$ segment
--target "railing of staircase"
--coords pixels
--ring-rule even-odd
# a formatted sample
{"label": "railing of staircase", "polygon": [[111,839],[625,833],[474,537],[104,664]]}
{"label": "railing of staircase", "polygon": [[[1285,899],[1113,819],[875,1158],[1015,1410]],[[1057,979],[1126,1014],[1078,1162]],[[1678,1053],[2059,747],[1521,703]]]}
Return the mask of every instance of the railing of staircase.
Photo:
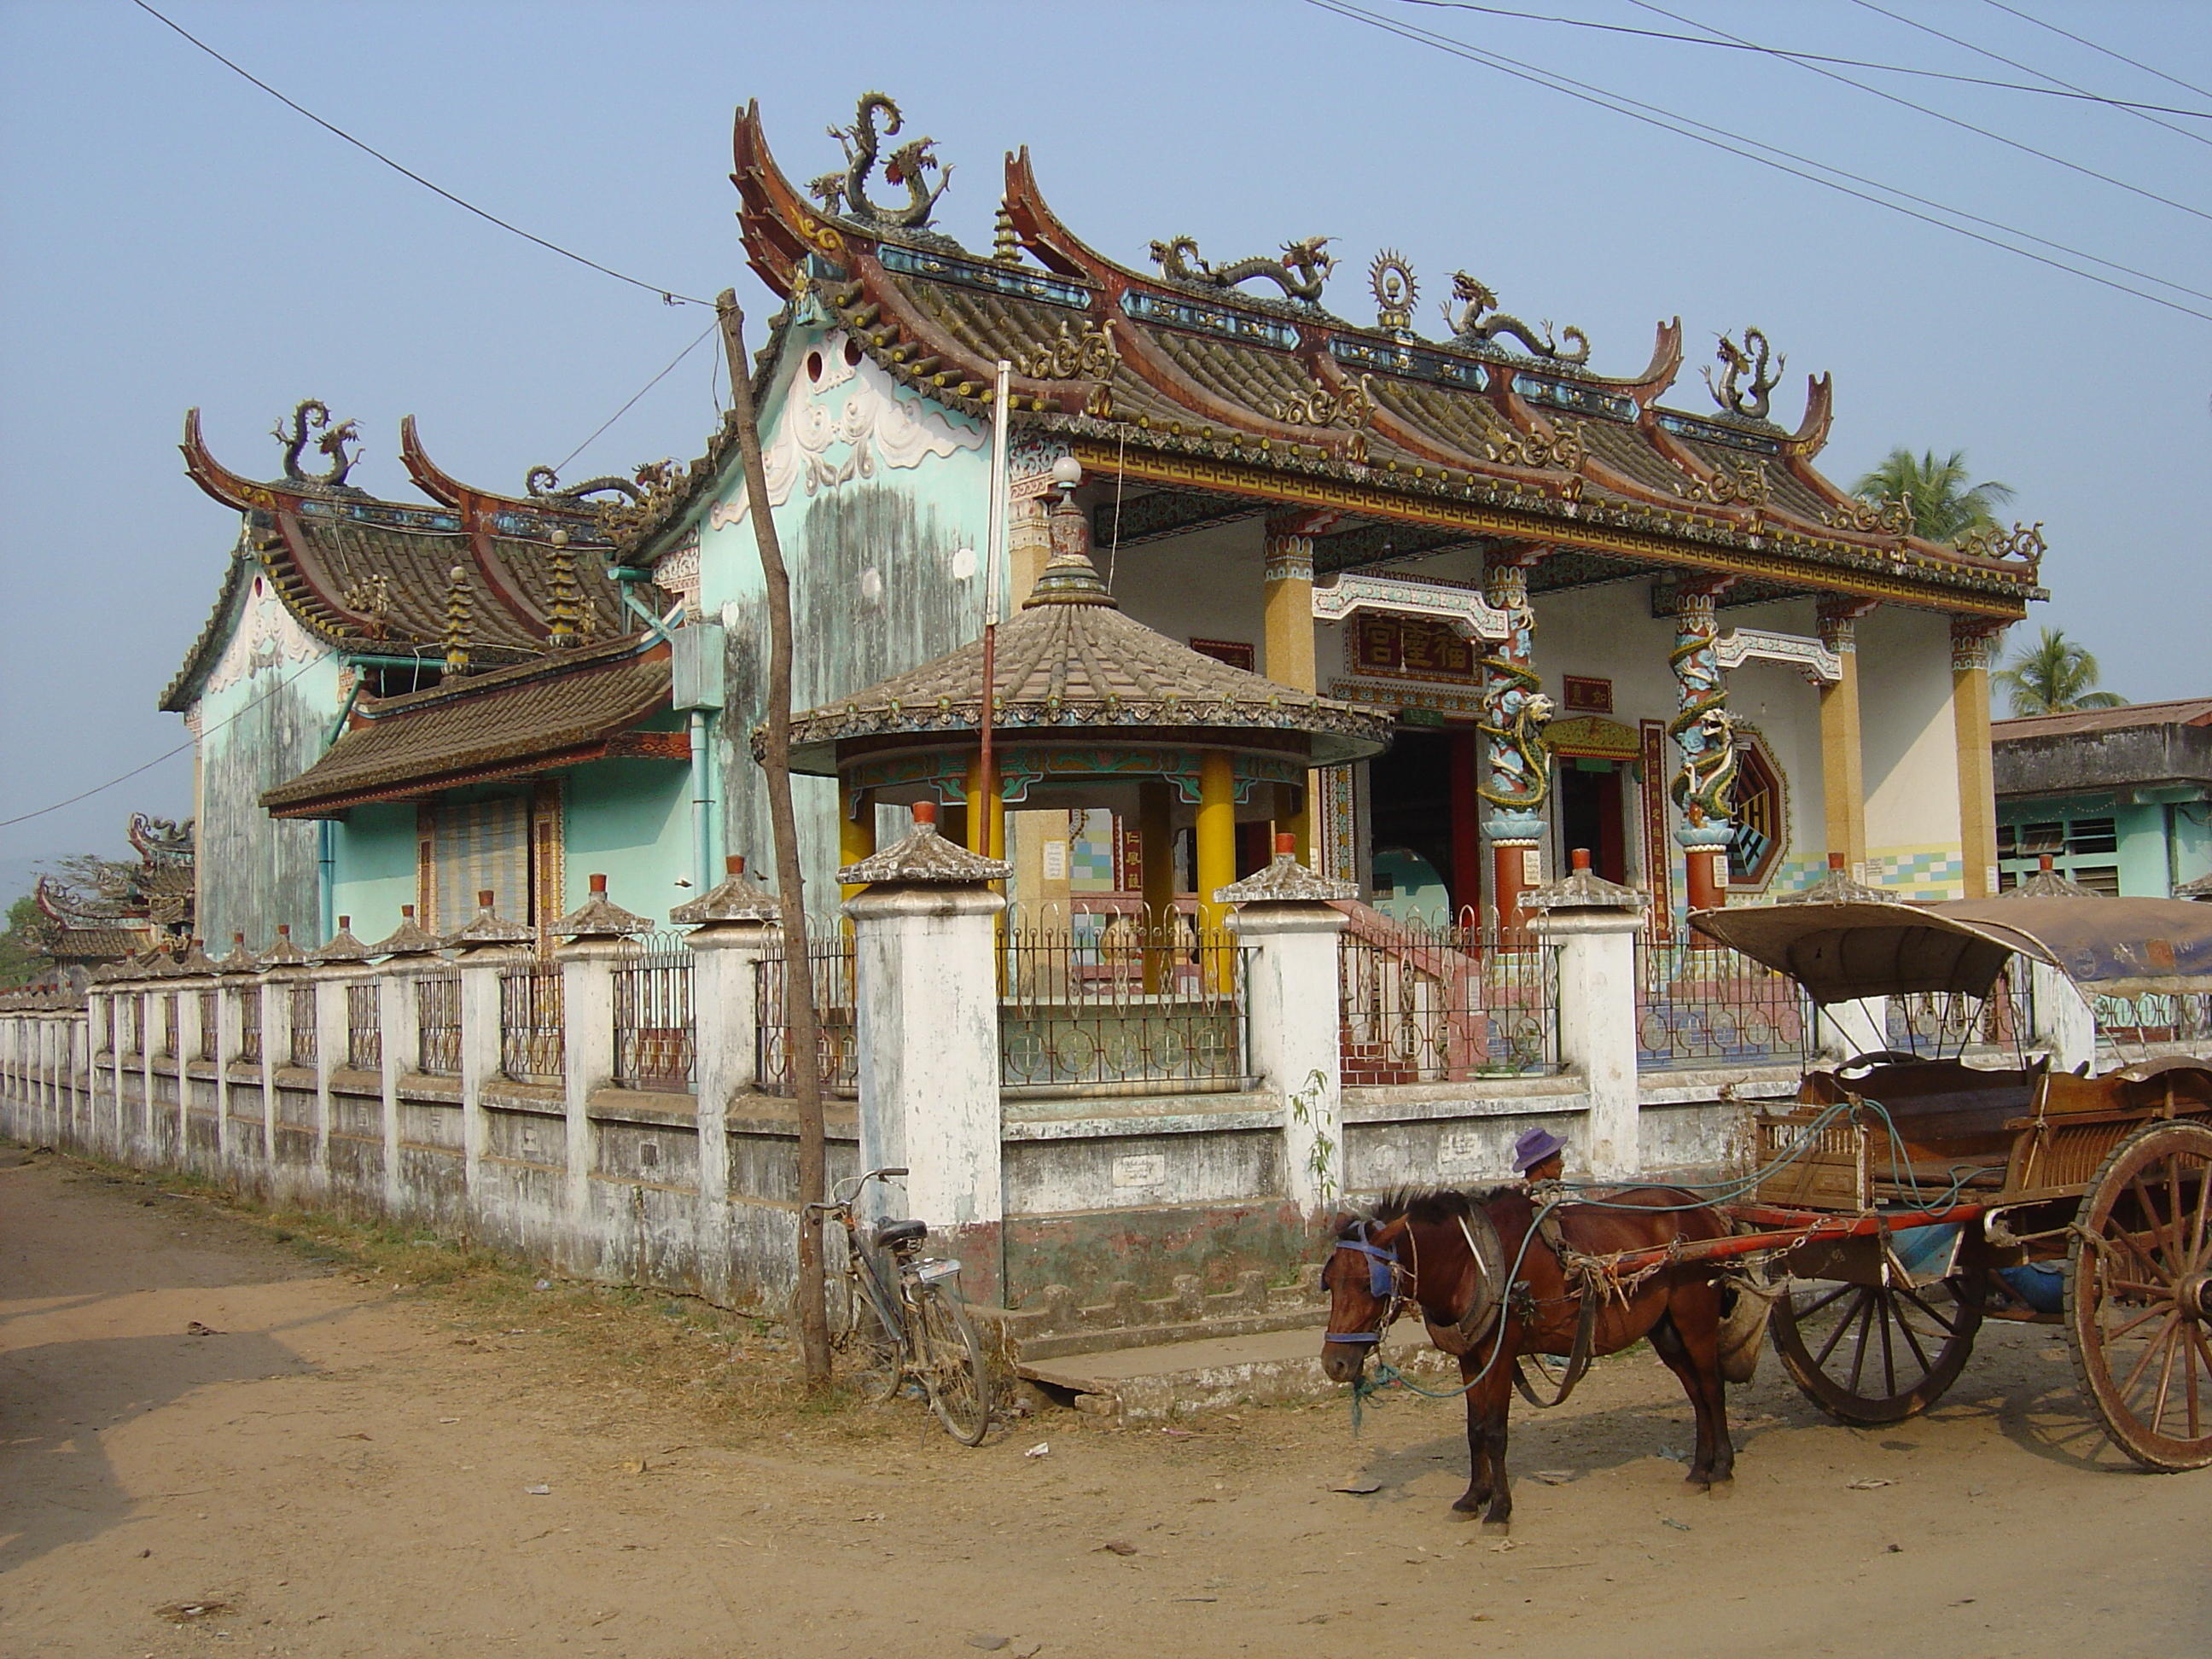
{"label": "railing of staircase", "polygon": [[1556,945],[1522,938],[1503,939],[1493,912],[1463,912],[1458,922],[1399,921],[1364,905],[1345,905],[1352,922],[1341,938],[1339,958],[1340,1025],[1344,1083],[1348,1085],[1460,1081],[1482,1076],[1548,1074],[1559,1070],[1558,956]]}

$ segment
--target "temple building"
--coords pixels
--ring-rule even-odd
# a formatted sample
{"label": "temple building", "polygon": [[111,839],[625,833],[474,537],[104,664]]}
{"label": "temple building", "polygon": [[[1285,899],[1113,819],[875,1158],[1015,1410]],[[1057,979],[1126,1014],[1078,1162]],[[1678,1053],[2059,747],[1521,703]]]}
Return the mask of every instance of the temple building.
{"label": "temple building", "polygon": [[1993,746],[2002,885],[2008,890],[2046,866],[2088,890],[2124,896],[2191,896],[2185,889],[2212,884],[2212,698],[2198,698],[2014,718],[1993,726]]}
{"label": "temple building", "polygon": [[[765,796],[753,758],[768,643],[753,512],[772,512],[794,581],[794,706],[827,732],[848,699],[854,733],[928,732],[904,771],[842,749],[799,786],[809,892],[827,903],[837,866],[875,842],[877,816],[927,794],[979,849],[1003,846],[1031,908],[1132,899],[1203,889],[1225,854],[1199,847],[1200,805],[1230,788],[1236,874],[1265,864],[1273,833],[1401,918],[1498,912],[1588,847],[1597,874],[1650,890],[1662,936],[1691,906],[1766,898],[1812,884],[1836,854],[1861,878],[1912,898],[1984,894],[1999,878],[1986,676],[1993,640],[2039,598],[2037,532],[1923,539],[1905,503],[1858,501],[1815,469],[1833,416],[1829,379],[1810,379],[1794,427],[1771,417],[1783,362],[1758,329],[1720,338],[1705,410],[1669,404],[1686,355],[1680,320],[1662,322],[1643,368],[1604,374],[1582,331],[1522,323],[1466,270],[1446,281],[1442,331],[1421,332],[1417,273],[1387,249],[1356,275],[1317,238],[1261,258],[1211,261],[1188,236],[1152,244],[1148,270],[1115,262],[1078,238],[1045,204],[1026,151],[1008,156],[993,246],[970,251],[933,228],[945,175],[927,139],[883,154],[897,107],[872,93],[841,137],[843,163],[800,191],[772,157],[756,106],[738,113],[733,178],[747,261],[783,302],[748,362],[765,454],[766,502],[745,489],[732,417],[696,460],[562,490],[540,473],[521,497],[465,488],[430,465],[409,427],[402,453],[430,506],[374,501],[346,484],[345,431],[313,404],[295,419],[282,483],[257,485],[220,468],[187,429],[191,474],[246,525],[216,614],[167,698],[198,731],[205,932],[327,931],[338,911],[373,938],[411,902],[434,929],[477,888],[496,889],[502,912],[543,921],[580,902],[578,870],[605,871],[624,905],[657,915],[712,884],[727,852],[769,865]],[[1036,720],[1189,729],[1145,758],[1146,801],[1111,786],[1127,745],[1054,743],[1051,779],[1012,759],[988,775],[954,756],[981,712],[950,679],[914,708],[895,688],[981,636],[988,595],[1012,618],[1047,570],[1054,509],[1085,514],[1088,556],[1119,614],[1310,706],[1372,711],[1390,744],[1242,750],[1225,774],[1209,719],[1165,720],[1148,678],[1145,710],[1124,709],[1113,662],[1081,663],[1082,697],[1054,702],[1048,664],[993,687]],[[1012,515],[1004,568],[989,572],[993,425],[1006,363]],[[1194,670],[1188,696],[1252,699],[1255,680],[1217,692]],[[299,459],[313,433],[330,469],[310,477]]]}
{"label": "temple building", "polygon": [[73,861],[74,879],[40,875],[33,893],[38,915],[34,931],[40,951],[53,963],[58,978],[80,986],[89,971],[117,963],[145,949],[191,936],[195,926],[195,826],[133,812],[125,834],[136,860]]}

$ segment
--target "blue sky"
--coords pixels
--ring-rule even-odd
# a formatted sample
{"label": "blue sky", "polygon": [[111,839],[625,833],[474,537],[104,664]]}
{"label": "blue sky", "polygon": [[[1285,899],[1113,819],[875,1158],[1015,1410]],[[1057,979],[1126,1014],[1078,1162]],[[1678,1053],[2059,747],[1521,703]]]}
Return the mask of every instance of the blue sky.
{"label": "blue sky", "polygon": [[[2038,611],[2098,651],[2110,686],[2138,701],[2211,691],[2212,549],[2201,493],[2212,435],[2212,324],[2094,285],[1304,3],[787,6],[171,3],[168,15],[297,100],[484,208],[653,283],[702,297],[735,283],[759,332],[770,305],[743,266],[727,178],[732,107],[757,96],[785,170],[800,180],[828,169],[860,90],[890,91],[956,169],[940,228],[987,247],[1004,150],[1027,143],[1048,199],[1083,236],[1134,264],[1151,240],[1189,233],[1218,260],[1322,232],[1346,256],[1328,303],[1363,319],[1367,259],[1395,246],[1420,273],[1425,331],[1455,268],[1480,276],[1510,312],[1584,328],[1602,372],[1640,369],[1657,319],[1681,315],[1692,357],[1669,401],[1706,407],[1697,371],[1718,331],[1757,324],[1789,357],[1775,417],[1796,423],[1807,371],[1834,374],[1838,420],[1822,465],[1848,483],[1894,444],[1965,449],[1976,472],[2014,484],[2017,517],[2045,522],[2053,604]],[[235,521],[185,479],[175,447],[185,410],[199,404],[216,454],[249,475],[276,471],[270,423],[307,395],[358,421],[368,442],[356,482],[405,500],[396,430],[410,411],[441,465],[495,488],[566,454],[707,325],[707,313],[629,289],[475,220],[309,125],[122,0],[7,1],[0,20],[0,592],[13,625],[0,659],[0,818],[76,793],[183,741],[182,723],[154,707],[212,603]],[[1909,190],[2187,287],[2212,290],[2212,148],[2101,105],[1843,70],[2135,188],[2105,184],[1773,59],[1389,0],[1367,8]],[[1781,6],[1666,0],[1677,16],[1765,44],[2009,80],[2030,77],[1847,0]],[[2104,95],[2212,110],[2212,100],[1976,1],[1884,3],[1930,27]],[[2212,88],[2212,7],[2021,1],[2024,9],[2197,86]],[[126,811],[188,811],[191,759],[183,754],[81,804],[0,831],[0,886],[38,857],[118,846]],[[712,351],[703,346],[566,470],[570,477],[697,452],[716,417]],[[1528,9],[1641,27],[1695,32],[1626,0],[1550,0]],[[2212,121],[2160,117],[2206,137]]]}

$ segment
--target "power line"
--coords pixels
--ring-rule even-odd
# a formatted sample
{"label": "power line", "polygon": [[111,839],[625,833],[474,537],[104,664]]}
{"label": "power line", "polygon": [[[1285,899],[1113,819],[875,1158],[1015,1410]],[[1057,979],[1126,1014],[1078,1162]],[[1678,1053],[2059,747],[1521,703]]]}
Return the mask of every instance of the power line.
{"label": "power line", "polygon": [[1793,51],[1729,40],[1721,40],[1474,3],[1470,0],[1398,0],[1401,3],[1478,13],[1498,17],[1554,24],[1591,31],[1755,53],[1802,63],[1824,63],[1899,75],[2097,103],[2133,112],[2150,110],[2212,121],[2212,111],[2188,109],[2112,98],[2064,85],[2039,86],[1863,59]]}
{"label": "power line", "polygon": [[465,199],[410,169],[295,100],[190,33],[143,0],[131,0],[133,3],[202,52],[299,114],[412,181],[481,219],[549,251],[660,298],[665,303],[708,306],[710,302],[628,275],[533,234]]}
{"label": "power line", "polygon": [[[2212,222],[2212,214],[1987,129],[1818,65],[1806,64],[1808,70],[1937,120],[2114,187]],[[1630,0],[1640,9],[1698,27],[1705,27],[1727,39],[1736,38],[1644,0]],[[1897,16],[1867,0],[1853,0],[1855,3],[1886,16]]]}
{"label": "power line", "polygon": [[[1900,204],[1909,201],[2102,264],[2198,298],[2207,297],[2166,279],[2148,276],[2094,256],[1781,149],[1607,90],[1364,10],[1339,0],[1306,0],[1308,3],[1496,70],[1500,72],[1673,133],[2053,269],[2206,321],[2212,321],[2212,312],[2203,311],[2074,266]],[[1866,186],[1864,191],[1837,181],[1839,178]]]}
{"label": "power line", "polygon": [[649,392],[670,374],[714,332],[719,323],[719,318],[691,342],[586,438],[551,469],[556,475],[615,423]]}
{"label": "power line", "polygon": [[[1854,0],[1864,9],[1987,58],[2036,76],[2055,86],[2073,89],[2072,84],[2034,68],[1936,28],[1922,21],[1863,0]],[[2136,108],[2127,112],[2161,129],[2210,146],[2212,138],[2185,130]]]}
{"label": "power line", "polygon": [[2212,98],[2212,91],[2171,76],[2154,67],[2134,59],[1998,0],[1984,0],[1996,9],[2124,64],[2202,96]]}

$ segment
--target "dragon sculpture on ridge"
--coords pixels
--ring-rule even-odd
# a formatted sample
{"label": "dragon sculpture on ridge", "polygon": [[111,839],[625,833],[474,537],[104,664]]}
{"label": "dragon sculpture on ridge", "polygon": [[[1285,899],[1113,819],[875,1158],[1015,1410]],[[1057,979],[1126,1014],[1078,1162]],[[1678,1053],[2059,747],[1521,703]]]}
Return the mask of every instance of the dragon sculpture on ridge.
{"label": "dragon sculpture on ridge", "polygon": [[1563,328],[1556,340],[1548,322],[1537,330],[1516,317],[1497,311],[1498,296],[1486,284],[1462,270],[1454,275],[1451,301],[1442,302],[1442,309],[1456,345],[1476,348],[1494,344],[1499,334],[1511,335],[1537,356],[1576,367],[1588,362],[1591,345],[1583,331],[1571,325]]}
{"label": "dragon sculpture on ridge", "polygon": [[584,498],[598,494],[618,494],[635,502],[641,497],[640,489],[629,479],[613,476],[597,477],[571,486],[561,487],[556,469],[541,465],[529,468],[525,479],[525,490],[531,499],[556,504],[592,505]]}
{"label": "dragon sculpture on ridge", "polygon": [[[1741,348],[1727,334],[1719,335],[1716,359],[1723,367],[1717,381],[1710,365],[1703,371],[1711,392],[1722,410],[1754,420],[1765,420],[1769,410],[1769,395],[1778,381],[1787,358],[1773,355],[1770,371],[1771,346],[1762,330],[1748,326],[1743,331]],[[1748,372],[1753,382],[1747,390],[1739,388],[1738,380]]]}
{"label": "dragon sculpture on ridge", "polygon": [[[289,434],[281,417],[272,428],[272,434],[284,447],[283,464],[285,477],[291,482],[330,488],[345,488],[348,474],[357,458],[346,446],[360,443],[356,423],[350,420],[332,426],[329,407],[317,398],[301,400],[293,413]],[[310,441],[331,462],[328,472],[310,475],[301,467],[301,458]]]}
{"label": "dragon sculpture on ridge", "polygon": [[[830,213],[897,228],[921,228],[932,222],[936,202],[948,185],[953,167],[935,159],[933,138],[923,137],[900,146],[884,159],[883,179],[893,188],[904,185],[910,195],[906,204],[892,208],[878,207],[866,194],[867,179],[880,157],[882,139],[902,131],[903,115],[895,100],[878,91],[869,91],[860,97],[851,128],[829,127],[829,135],[838,140],[847,156],[846,169],[821,175],[809,183],[807,189]],[[934,190],[928,186],[927,173],[937,169],[942,173]],[[888,118],[879,132],[877,123],[879,113]]]}
{"label": "dragon sculpture on ridge", "polygon": [[1186,235],[1150,243],[1150,255],[1170,282],[1227,289],[1256,277],[1275,282],[1287,298],[1310,306],[1317,305],[1327,281],[1338,261],[1323,250],[1333,236],[1313,237],[1283,244],[1282,258],[1257,256],[1217,267],[1200,256],[1196,238]]}

